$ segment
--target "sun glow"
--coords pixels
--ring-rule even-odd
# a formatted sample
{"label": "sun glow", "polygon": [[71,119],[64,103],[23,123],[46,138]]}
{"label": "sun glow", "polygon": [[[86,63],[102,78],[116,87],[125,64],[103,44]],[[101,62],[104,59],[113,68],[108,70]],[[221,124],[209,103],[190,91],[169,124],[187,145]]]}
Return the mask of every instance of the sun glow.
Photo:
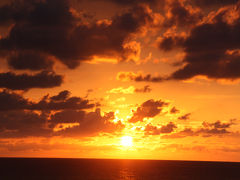
{"label": "sun glow", "polygon": [[123,136],[121,139],[121,145],[125,147],[131,147],[133,144],[132,137],[130,136]]}

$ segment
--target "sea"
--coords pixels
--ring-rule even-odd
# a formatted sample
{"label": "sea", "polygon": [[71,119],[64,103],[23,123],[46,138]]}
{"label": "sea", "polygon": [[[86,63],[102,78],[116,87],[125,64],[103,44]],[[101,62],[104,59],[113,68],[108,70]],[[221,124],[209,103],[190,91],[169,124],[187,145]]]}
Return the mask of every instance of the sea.
{"label": "sea", "polygon": [[51,158],[0,158],[0,180],[209,180],[240,180],[240,163],[234,162],[210,162],[188,161],[176,161],[154,160],[121,160],[99,159],[73,159]]}

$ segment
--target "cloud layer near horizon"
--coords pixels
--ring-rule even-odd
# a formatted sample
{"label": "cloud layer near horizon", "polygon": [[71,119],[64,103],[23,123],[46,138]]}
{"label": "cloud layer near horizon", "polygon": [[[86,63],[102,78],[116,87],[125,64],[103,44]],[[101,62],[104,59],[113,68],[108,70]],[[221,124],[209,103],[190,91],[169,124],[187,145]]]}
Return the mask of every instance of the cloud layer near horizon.
{"label": "cloud layer near horizon", "polygon": [[[5,91],[0,92],[0,100],[1,104],[0,113],[0,137],[5,138],[39,137],[65,136],[88,136],[97,135],[102,132],[113,132],[122,130],[125,126],[119,121],[113,124],[114,112],[108,112],[101,116],[101,111],[98,107],[95,111],[89,111],[97,105],[88,102],[90,101],[79,97],[70,97],[70,91],[61,91],[58,95],[50,97],[47,95],[42,98],[39,102],[34,102],[27,99],[18,94],[11,92],[5,90]],[[64,125],[68,125],[65,128]]]}

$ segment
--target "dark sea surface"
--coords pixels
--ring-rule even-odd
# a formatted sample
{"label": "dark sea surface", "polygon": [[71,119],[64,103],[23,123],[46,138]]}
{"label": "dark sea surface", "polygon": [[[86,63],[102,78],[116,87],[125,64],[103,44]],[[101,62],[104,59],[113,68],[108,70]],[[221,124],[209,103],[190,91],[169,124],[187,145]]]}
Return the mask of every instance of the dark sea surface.
{"label": "dark sea surface", "polygon": [[186,161],[172,161],[138,160],[108,160],[86,159],[57,159],[35,158],[0,158],[0,180],[74,180],[96,180],[115,180],[119,179],[130,180],[180,180],[184,179],[195,180],[240,180],[240,163],[220,162],[208,162]]}

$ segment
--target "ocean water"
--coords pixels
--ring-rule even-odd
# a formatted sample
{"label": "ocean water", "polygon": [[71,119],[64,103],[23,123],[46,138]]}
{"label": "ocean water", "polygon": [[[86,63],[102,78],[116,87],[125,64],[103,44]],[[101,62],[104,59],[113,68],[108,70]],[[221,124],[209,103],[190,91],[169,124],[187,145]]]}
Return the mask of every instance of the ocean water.
{"label": "ocean water", "polygon": [[240,163],[220,162],[208,162],[186,161],[172,161],[138,160],[108,160],[86,159],[62,159],[30,158],[0,158],[0,180],[96,180],[116,180],[120,179],[127,180],[197,180],[240,180]]}

